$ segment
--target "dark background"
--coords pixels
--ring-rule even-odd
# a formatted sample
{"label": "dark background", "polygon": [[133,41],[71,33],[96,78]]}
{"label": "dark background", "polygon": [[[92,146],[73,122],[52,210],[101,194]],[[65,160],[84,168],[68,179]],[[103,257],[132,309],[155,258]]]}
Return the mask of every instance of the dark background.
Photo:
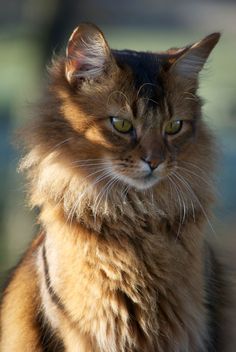
{"label": "dark background", "polygon": [[16,171],[20,155],[12,145],[14,131],[25,123],[33,114],[31,103],[36,102],[42,94],[46,78],[46,67],[53,52],[63,52],[66,42],[74,28],[81,22],[87,21],[96,23],[104,32],[112,48],[126,48],[157,51],[176,46],[182,46],[197,40],[214,31],[222,31],[221,41],[214,51],[202,76],[200,92],[207,102],[204,108],[205,117],[218,137],[221,151],[217,176],[218,203],[214,211],[216,216],[213,224],[216,234],[209,233],[213,240],[225,248],[234,266],[236,261],[236,242],[235,238],[236,218],[236,73],[235,65],[236,49],[236,1],[209,1],[139,0],[135,1],[89,0],[84,1],[66,0],[8,0],[0,0],[0,153],[0,281],[4,277],[7,270],[15,264],[36,230],[34,214],[27,209],[22,178]]}

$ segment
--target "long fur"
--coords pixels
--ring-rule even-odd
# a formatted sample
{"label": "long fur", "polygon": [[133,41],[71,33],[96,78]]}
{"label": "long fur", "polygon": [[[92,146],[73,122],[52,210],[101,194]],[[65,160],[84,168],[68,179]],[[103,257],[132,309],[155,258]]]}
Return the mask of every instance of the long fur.
{"label": "long fur", "polygon": [[[66,58],[56,60],[51,68],[49,87],[38,117],[22,133],[26,151],[19,170],[25,172],[29,183],[28,191],[30,206],[40,208],[39,222],[43,231],[32,244],[14,274],[4,293],[1,309],[1,351],[24,351],[137,352],[198,352],[221,351],[216,345],[211,324],[216,307],[211,301],[213,269],[206,271],[209,256],[204,237],[204,225],[210,224],[210,207],[214,199],[212,183],[215,153],[214,139],[201,117],[201,101],[197,94],[198,83],[195,72],[192,77],[181,76],[181,70],[175,69],[189,60],[194,67],[193,54],[198,66],[204,62],[219,38],[218,34],[181,51],[175,50],[160,54],[110,51],[102,34],[95,26],[83,25],[73,33],[69,41]],[[137,136],[120,135],[112,127],[109,116],[123,116],[137,126]],[[154,172],[159,181],[149,187],[140,182],[147,168],[142,158],[150,155],[161,163]],[[174,115],[184,119],[182,132],[177,136],[163,137],[162,128]],[[87,61],[87,70],[80,69],[80,57]],[[89,54],[94,44],[95,48],[91,58]],[[84,45],[88,39],[91,46]]]}

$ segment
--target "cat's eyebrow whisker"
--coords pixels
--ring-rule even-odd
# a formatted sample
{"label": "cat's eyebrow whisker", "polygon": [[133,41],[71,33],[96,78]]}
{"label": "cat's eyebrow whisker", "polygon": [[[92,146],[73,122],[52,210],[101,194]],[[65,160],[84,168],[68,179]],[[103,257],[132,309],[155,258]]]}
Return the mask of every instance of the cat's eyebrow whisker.
{"label": "cat's eyebrow whisker", "polygon": [[205,217],[207,222],[211,229],[214,235],[216,235],[216,231],[215,231],[211,222],[202,204],[196,194],[193,190],[189,183],[188,184],[187,180],[182,177],[180,177],[182,176],[176,173],[178,172],[174,172],[173,175],[175,177],[181,182],[194,198],[198,204],[202,212]]}
{"label": "cat's eyebrow whisker", "polygon": [[142,97],[138,99],[141,100],[145,100],[150,101],[158,105],[158,102],[157,101],[147,97]]}
{"label": "cat's eyebrow whisker", "polygon": [[[120,113],[124,113],[128,111],[127,110],[124,106],[121,106],[120,109],[119,109],[113,112],[115,113],[112,115],[116,116],[120,116]],[[113,124],[112,127],[113,128],[114,128]]]}
{"label": "cat's eyebrow whisker", "polygon": [[157,87],[157,84],[152,83],[148,82],[144,83],[139,87],[139,88],[137,92],[136,97],[138,98],[140,93],[144,86],[149,85],[156,87]]}
{"label": "cat's eyebrow whisker", "polygon": [[116,91],[111,92],[108,97],[107,100],[107,104],[106,102],[107,107],[109,105],[109,101],[113,94],[118,94],[122,95],[125,99],[128,105],[130,106],[130,103],[128,98],[125,93],[119,90],[114,90]]}

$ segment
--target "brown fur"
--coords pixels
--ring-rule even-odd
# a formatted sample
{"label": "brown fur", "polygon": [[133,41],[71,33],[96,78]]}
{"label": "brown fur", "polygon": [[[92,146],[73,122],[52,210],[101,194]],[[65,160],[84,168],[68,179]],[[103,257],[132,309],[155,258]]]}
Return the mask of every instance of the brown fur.
{"label": "brown fur", "polygon": [[[213,35],[192,46],[160,54],[161,68],[159,78],[164,84],[164,94],[152,109],[146,106],[153,98],[141,95],[141,91],[147,82],[137,89],[134,83],[134,74],[130,65],[122,64],[110,50],[100,31],[93,26],[83,25],[73,33],[69,43],[66,60],[60,59],[53,63],[47,99],[40,111],[40,115],[24,133],[24,137],[27,141],[27,153],[19,169],[26,171],[29,181],[30,204],[41,208],[39,219],[45,234],[33,243],[15,272],[4,294],[1,311],[1,351],[49,351],[58,350],[88,352],[202,352],[211,351],[210,311],[208,306],[207,283],[208,278],[205,274],[205,245],[203,229],[209,215],[209,207],[214,197],[211,182],[214,159],[214,147],[213,138],[201,118],[201,102],[197,94],[197,75],[218,39],[219,35]],[[148,157],[163,166],[158,169],[160,181],[142,189],[135,177],[142,178],[144,173],[139,167],[140,159]],[[121,135],[115,131],[111,131],[109,116],[122,116],[135,124],[138,141],[135,146],[127,134]],[[181,133],[176,136],[167,136],[167,142],[161,133],[166,123],[174,116],[179,116],[184,121]],[[121,178],[110,181],[110,175],[104,174],[104,178],[96,179],[103,171],[98,169],[108,161]],[[50,328],[44,335],[53,335],[52,349],[46,347],[42,337],[44,323]],[[84,61],[91,55],[90,44],[97,55],[102,55],[98,60],[96,56]],[[134,178],[134,187],[124,181]],[[104,164],[95,164],[102,159]],[[173,177],[171,172],[177,172]]]}

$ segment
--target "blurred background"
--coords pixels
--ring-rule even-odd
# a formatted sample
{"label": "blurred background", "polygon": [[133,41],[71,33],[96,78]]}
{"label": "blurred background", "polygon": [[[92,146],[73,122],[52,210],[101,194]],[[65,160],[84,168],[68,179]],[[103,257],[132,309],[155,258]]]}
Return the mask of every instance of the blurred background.
{"label": "blurred background", "polygon": [[236,2],[227,0],[222,1],[212,0],[185,0],[180,1],[170,0],[138,0],[134,1],[120,0],[39,0],[0,0],[1,9],[0,14],[0,188],[0,279],[1,283],[9,268],[15,264],[36,231],[34,213],[27,208],[22,177],[16,171],[20,154],[12,145],[14,131],[25,123],[34,114],[31,104],[39,99],[43,92],[46,79],[46,66],[49,62],[53,52],[59,53],[63,49],[72,30],[82,21],[94,22],[103,30],[112,48],[129,48],[139,50],[162,50],[175,46],[182,46],[197,40],[214,31],[222,31],[222,39],[213,52],[202,78],[200,93],[206,100],[204,110],[206,118],[218,137],[222,151],[219,162],[217,182],[218,202],[214,211],[216,216],[213,224],[216,234],[213,239],[227,248],[229,257],[236,258],[236,238],[235,234],[236,224],[236,71],[235,67],[236,47]]}

